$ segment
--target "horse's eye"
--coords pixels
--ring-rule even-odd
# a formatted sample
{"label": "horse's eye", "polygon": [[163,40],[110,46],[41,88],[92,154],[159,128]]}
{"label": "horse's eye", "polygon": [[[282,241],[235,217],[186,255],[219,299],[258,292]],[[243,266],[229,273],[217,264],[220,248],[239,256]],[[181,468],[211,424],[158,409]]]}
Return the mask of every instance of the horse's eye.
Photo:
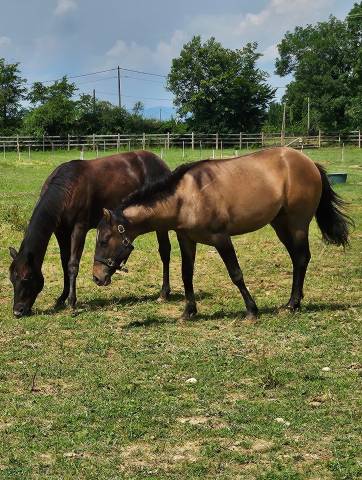
{"label": "horse's eye", "polygon": [[100,243],[101,248],[102,247],[106,247],[108,242],[104,240],[101,240]]}

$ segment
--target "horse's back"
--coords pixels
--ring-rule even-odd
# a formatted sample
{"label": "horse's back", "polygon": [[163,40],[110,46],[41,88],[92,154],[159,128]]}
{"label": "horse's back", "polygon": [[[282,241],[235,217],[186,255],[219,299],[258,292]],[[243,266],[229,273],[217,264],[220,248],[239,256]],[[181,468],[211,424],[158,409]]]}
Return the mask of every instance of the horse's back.
{"label": "horse's back", "polygon": [[193,203],[195,216],[199,217],[203,215],[205,224],[210,222],[217,223],[215,230],[222,224],[228,225],[229,234],[235,234],[255,230],[272,221],[281,210],[299,210],[312,217],[319,202],[321,184],[319,172],[314,163],[307,157],[301,153],[292,149],[279,147],[264,150],[239,157],[217,161],[210,161],[196,166],[187,173],[180,186],[184,191],[183,198],[187,198],[188,203]]}

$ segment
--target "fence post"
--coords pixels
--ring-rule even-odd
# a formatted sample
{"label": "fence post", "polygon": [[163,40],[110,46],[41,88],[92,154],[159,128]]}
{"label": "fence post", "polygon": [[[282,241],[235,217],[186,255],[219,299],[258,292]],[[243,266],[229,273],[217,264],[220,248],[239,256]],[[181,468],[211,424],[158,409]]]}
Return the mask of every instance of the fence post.
{"label": "fence post", "polygon": [[318,145],[320,149],[321,146],[321,130],[319,130],[318,139]]}
{"label": "fence post", "polygon": [[70,151],[70,136],[68,132],[68,151]]}
{"label": "fence post", "polygon": [[193,151],[194,149],[194,132],[192,132],[191,137],[191,145]]}
{"label": "fence post", "polygon": [[167,132],[167,148],[169,151],[170,147],[170,132]]}
{"label": "fence post", "polygon": [[20,148],[19,139],[19,135],[17,135],[17,148],[18,158],[20,162]]}
{"label": "fence post", "polygon": [[143,150],[145,150],[146,140],[146,135],[147,134],[143,133],[142,140],[142,146]]}
{"label": "fence post", "polygon": [[120,135],[118,132],[117,137],[117,152],[119,152],[120,146]]}
{"label": "fence post", "polygon": [[263,149],[264,146],[264,133],[262,130],[261,135],[261,145]]}
{"label": "fence post", "polygon": [[219,135],[217,132],[215,135],[215,150],[218,150],[219,142]]}
{"label": "fence post", "polygon": [[361,130],[359,130],[358,133],[358,147],[361,148]]}
{"label": "fence post", "polygon": [[242,134],[240,131],[239,136],[239,148],[241,151],[242,147]]}
{"label": "fence post", "polygon": [[43,153],[45,150],[45,136],[43,133]]}
{"label": "fence post", "polygon": [[94,152],[95,149],[95,134],[93,133],[92,142],[92,146]]}

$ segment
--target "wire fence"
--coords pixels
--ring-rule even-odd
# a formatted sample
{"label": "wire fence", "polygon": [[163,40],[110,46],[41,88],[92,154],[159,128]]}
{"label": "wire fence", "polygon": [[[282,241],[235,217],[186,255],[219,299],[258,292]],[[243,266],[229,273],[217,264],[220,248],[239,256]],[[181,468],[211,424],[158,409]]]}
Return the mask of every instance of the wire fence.
{"label": "wire fence", "polygon": [[254,147],[291,146],[295,148],[320,148],[326,146],[334,146],[351,145],[361,148],[361,130],[357,130],[346,133],[324,133],[319,131],[317,135],[302,135],[281,132],[273,133],[248,133],[244,132],[228,134],[210,133],[197,133],[193,132],[181,134],[172,133],[156,134],[132,134],[86,135],[78,136],[70,135],[66,137],[56,136],[45,136],[40,137],[19,135],[13,136],[0,136],[0,146],[4,152],[12,151],[36,150],[40,151],[66,149],[87,150],[99,151],[127,149],[131,150],[139,148],[145,149],[155,147],[160,147],[165,149],[176,148],[189,149],[208,148],[218,150],[225,148],[236,148],[240,149]]}

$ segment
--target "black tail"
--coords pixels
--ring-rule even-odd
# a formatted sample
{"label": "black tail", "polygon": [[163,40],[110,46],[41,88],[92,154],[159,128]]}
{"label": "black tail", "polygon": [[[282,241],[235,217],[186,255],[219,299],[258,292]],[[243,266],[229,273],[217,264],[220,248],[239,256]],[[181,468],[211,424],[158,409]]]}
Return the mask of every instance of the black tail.
{"label": "black tail", "polygon": [[317,223],[322,233],[323,240],[327,243],[331,244],[340,245],[344,247],[348,245],[349,229],[354,226],[353,220],[343,211],[346,205],[343,199],[333,190],[331,186],[325,170],[321,165],[316,164],[321,176],[322,184],[322,193],[319,205],[317,209],[316,216]]}

